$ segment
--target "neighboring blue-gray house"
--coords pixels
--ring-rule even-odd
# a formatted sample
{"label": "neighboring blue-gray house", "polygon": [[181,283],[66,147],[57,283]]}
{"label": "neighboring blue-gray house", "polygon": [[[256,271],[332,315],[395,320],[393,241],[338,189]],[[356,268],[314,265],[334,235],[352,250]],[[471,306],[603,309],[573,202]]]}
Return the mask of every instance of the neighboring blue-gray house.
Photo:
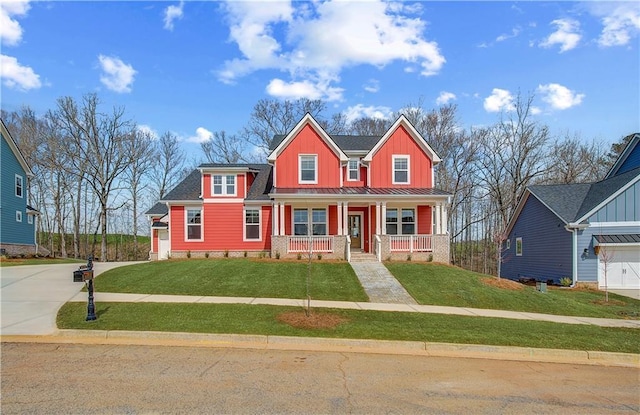
{"label": "neighboring blue-gray house", "polygon": [[502,245],[501,276],[510,279],[531,279],[557,282],[564,277],[570,278],[574,284],[578,282],[597,283],[600,288],[605,286],[605,269],[608,288],[640,289],[640,134],[634,134],[603,181],[581,184],[537,185],[528,187],[506,229],[507,238]]}
{"label": "neighboring blue-gray house", "polygon": [[4,123],[0,119],[0,131],[2,137],[0,151],[1,170],[0,177],[0,248],[2,252],[11,255],[32,255],[37,253],[37,247],[35,234],[36,230],[36,219],[39,212],[28,204],[28,182],[34,175],[27,164],[16,143],[11,136]]}

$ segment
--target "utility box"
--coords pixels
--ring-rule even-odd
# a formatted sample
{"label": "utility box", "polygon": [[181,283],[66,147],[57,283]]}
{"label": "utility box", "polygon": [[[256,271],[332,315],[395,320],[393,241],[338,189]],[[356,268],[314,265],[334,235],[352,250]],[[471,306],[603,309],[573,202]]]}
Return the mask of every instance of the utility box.
{"label": "utility box", "polygon": [[542,293],[546,293],[547,291],[547,283],[545,282],[536,281],[536,290]]}

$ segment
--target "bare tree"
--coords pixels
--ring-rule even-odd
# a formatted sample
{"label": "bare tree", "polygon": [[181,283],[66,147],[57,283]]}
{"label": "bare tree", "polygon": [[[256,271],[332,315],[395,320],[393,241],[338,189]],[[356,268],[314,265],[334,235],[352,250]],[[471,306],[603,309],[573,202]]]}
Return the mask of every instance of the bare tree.
{"label": "bare tree", "polygon": [[151,172],[151,178],[156,189],[158,199],[162,199],[168,191],[184,177],[183,173],[185,161],[185,157],[184,153],[180,147],[177,136],[167,131],[159,138],[155,144],[156,157],[157,161],[154,166]]}

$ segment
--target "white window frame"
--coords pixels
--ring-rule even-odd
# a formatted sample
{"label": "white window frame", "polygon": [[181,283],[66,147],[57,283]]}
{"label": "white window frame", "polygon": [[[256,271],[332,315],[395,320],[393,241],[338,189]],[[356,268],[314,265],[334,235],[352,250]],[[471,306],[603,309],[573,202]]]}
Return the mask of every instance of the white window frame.
{"label": "white window frame", "polygon": [[[292,226],[291,231],[293,236],[327,236],[329,231],[328,227],[329,225],[329,219],[328,212],[327,208],[293,208],[291,218]],[[295,232],[295,211],[301,211],[306,210],[306,221],[307,231],[306,235],[296,235]],[[313,222],[313,210],[318,211],[324,211],[325,217],[325,222]],[[314,235],[313,230],[313,224],[324,224],[325,228],[325,233],[323,234]],[[302,224],[301,222],[298,224]]]}
{"label": "white window frame", "polygon": [[[203,226],[204,222],[203,218],[204,210],[202,207],[192,207],[186,206],[184,209],[185,232],[184,237],[186,242],[196,242],[204,240],[204,228]],[[200,229],[200,239],[192,239],[188,238],[189,233],[188,230],[189,226],[197,226],[194,224],[189,225],[189,211],[196,211],[196,210],[200,212],[200,224],[199,222]]]}
{"label": "white window frame", "polygon": [[[318,184],[318,158],[317,154],[300,154],[298,157],[298,174],[299,184]],[[314,180],[303,180],[302,175],[302,166],[303,158],[306,159],[312,158],[314,163]]]}
{"label": "white window frame", "polygon": [[522,256],[523,254],[523,244],[522,237],[518,237],[515,239],[516,249],[516,256]]}
{"label": "white window frame", "polygon": [[15,175],[15,187],[14,192],[15,190],[15,196],[20,198],[24,198],[25,189],[24,188],[24,180],[23,176],[16,174]]}
{"label": "white window frame", "polygon": [[[257,242],[262,241],[262,211],[261,207],[245,207],[243,210],[243,241],[252,242]],[[257,222],[258,230],[258,238],[248,238],[246,230],[247,230],[247,226],[254,226],[257,224],[251,223],[252,224],[247,223],[247,211],[252,211],[257,209],[258,213],[258,224]]]}
{"label": "white window frame", "polygon": [[[359,159],[349,159],[348,163],[347,164],[347,181],[360,181],[360,163]],[[352,172],[355,171],[356,175],[355,179],[351,177],[351,172]],[[351,163],[352,163],[355,162],[356,164],[356,168],[354,169],[351,168]]]}
{"label": "white window frame", "polygon": [[23,218],[22,211],[17,210],[16,213],[16,222],[20,222],[20,224],[23,220]]}
{"label": "white window frame", "polygon": [[[410,184],[411,180],[410,179],[410,155],[392,155],[392,184],[400,184],[405,185]],[[396,181],[396,171],[405,171],[403,170],[396,170],[396,160],[400,159],[406,159],[407,163],[406,174],[407,172],[407,181],[405,182]]]}
{"label": "white window frame", "polygon": [[[221,174],[211,174],[211,193],[212,197],[236,196],[237,194],[238,182],[236,174]],[[215,177],[221,177],[221,184],[215,184]],[[215,186],[221,186],[221,193],[215,193]],[[230,186],[233,185],[233,193],[228,193],[228,186]],[[233,184],[229,184],[228,178],[233,178]]]}

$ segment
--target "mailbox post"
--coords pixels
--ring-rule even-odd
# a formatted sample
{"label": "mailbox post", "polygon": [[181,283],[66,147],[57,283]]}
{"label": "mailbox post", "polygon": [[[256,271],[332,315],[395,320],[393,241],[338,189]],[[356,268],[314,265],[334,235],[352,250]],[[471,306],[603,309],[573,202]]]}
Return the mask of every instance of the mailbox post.
{"label": "mailbox post", "polygon": [[88,294],[88,305],[86,321],[92,321],[97,319],[95,312],[94,296],[93,283],[93,257],[89,256],[87,264],[86,269],[83,269],[83,281],[87,284]]}

